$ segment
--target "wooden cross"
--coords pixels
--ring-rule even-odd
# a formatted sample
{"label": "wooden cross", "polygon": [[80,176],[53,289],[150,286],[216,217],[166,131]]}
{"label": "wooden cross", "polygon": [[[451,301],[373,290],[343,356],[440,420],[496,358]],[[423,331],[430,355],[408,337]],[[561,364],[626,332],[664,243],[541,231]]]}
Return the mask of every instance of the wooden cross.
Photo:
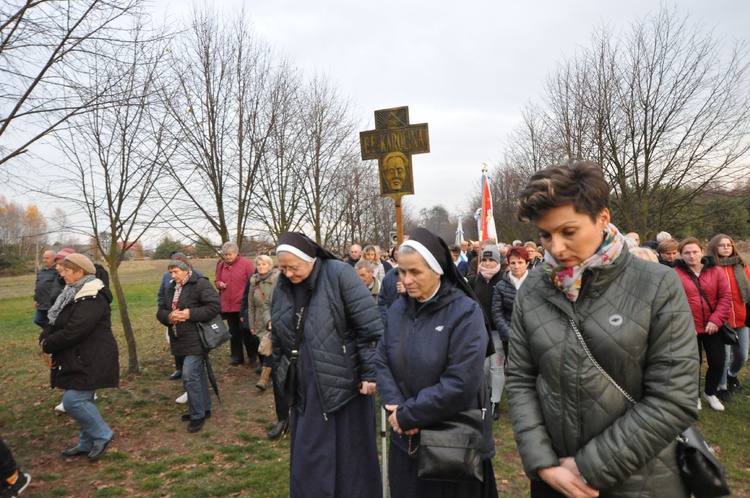
{"label": "wooden cross", "polygon": [[376,130],[365,131],[360,133],[361,153],[363,160],[378,159],[381,196],[393,197],[396,210],[397,233],[398,243],[403,241],[403,225],[401,205],[401,196],[414,194],[413,176],[411,154],[430,153],[428,127],[427,123],[417,124],[409,124],[408,106],[400,107],[375,111]]}

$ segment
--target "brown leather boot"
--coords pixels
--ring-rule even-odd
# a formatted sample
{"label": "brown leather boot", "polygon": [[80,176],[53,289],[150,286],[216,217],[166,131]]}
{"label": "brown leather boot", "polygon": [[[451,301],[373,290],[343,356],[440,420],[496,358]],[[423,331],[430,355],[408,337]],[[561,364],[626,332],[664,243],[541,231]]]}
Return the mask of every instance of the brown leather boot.
{"label": "brown leather boot", "polygon": [[263,367],[261,372],[261,376],[255,387],[265,392],[270,377],[271,371],[271,367]]}

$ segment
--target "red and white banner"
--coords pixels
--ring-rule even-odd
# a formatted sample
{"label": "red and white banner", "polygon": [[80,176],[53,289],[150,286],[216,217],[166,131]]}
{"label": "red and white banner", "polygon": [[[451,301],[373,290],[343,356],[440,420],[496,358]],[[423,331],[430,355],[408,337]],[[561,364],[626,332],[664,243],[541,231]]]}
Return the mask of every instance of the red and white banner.
{"label": "red and white banner", "polygon": [[479,238],[480,241],[490,239],[497,243],[497,235],[493,211],[492,199],[489,186],[489,179],[486,171],[484,169],[482,183],[482,199],[481,212],[479,222],[480,229]]}

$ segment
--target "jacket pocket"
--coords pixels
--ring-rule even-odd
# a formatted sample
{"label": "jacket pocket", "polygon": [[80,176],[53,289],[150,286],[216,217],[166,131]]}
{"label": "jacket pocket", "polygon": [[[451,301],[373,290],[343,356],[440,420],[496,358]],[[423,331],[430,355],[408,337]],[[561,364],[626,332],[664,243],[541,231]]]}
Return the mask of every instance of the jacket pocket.
{"label": "jacket pocket", "polygon": [[88,366],[91,364],[87,357],[82,353],[80,349],[76,349],[76,359],[80,364],[84,366]]}

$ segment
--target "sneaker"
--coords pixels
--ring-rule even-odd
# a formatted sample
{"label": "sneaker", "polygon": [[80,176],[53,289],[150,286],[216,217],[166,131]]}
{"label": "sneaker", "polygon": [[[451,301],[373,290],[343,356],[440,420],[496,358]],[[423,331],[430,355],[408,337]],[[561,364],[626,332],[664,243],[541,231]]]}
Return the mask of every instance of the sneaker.
{"label": "sneaker", "polygon": [[720,411],[724,411],[725,407],[717,397],[716,395],[708,395],[705,393],[702,394],[703,398],[709,405],[713,410]]}
{"label": "sneaker", "polygon": [[186,404],[188,401],[188,396],[187,392],[184,392],[183,395],[179,396],[176,400],[176,403],[181,404]]}
{"label": "sneaker", "polygon": [[728,390],[724,389],[719,389],[721,390],[718,390],[716,395],[719,399],[721,401],[725,403],[729,403],[734,402],[733,396],[732,395]]}
{"label": "sneaker", "polygon": [[1,498],[15,498],[25,490],[28,486],[31,481],[31,477],[30,474],[19,471],[19,475],[14,484],[10,484],[4,483],[5,487],[2,491]]}
{"label": "sneaker", "polygon": [[64,407],[62,401],[61,403],[57,405],[54,407],[54,411],[59,414],[63,414],[67,412],[66,411]]}
{"label": "sneaker", "polygon": [[733,376],[728,374],[727,377],[727,388],[729,392],[737,393],[741,391],[741,386],[737,376]]}

